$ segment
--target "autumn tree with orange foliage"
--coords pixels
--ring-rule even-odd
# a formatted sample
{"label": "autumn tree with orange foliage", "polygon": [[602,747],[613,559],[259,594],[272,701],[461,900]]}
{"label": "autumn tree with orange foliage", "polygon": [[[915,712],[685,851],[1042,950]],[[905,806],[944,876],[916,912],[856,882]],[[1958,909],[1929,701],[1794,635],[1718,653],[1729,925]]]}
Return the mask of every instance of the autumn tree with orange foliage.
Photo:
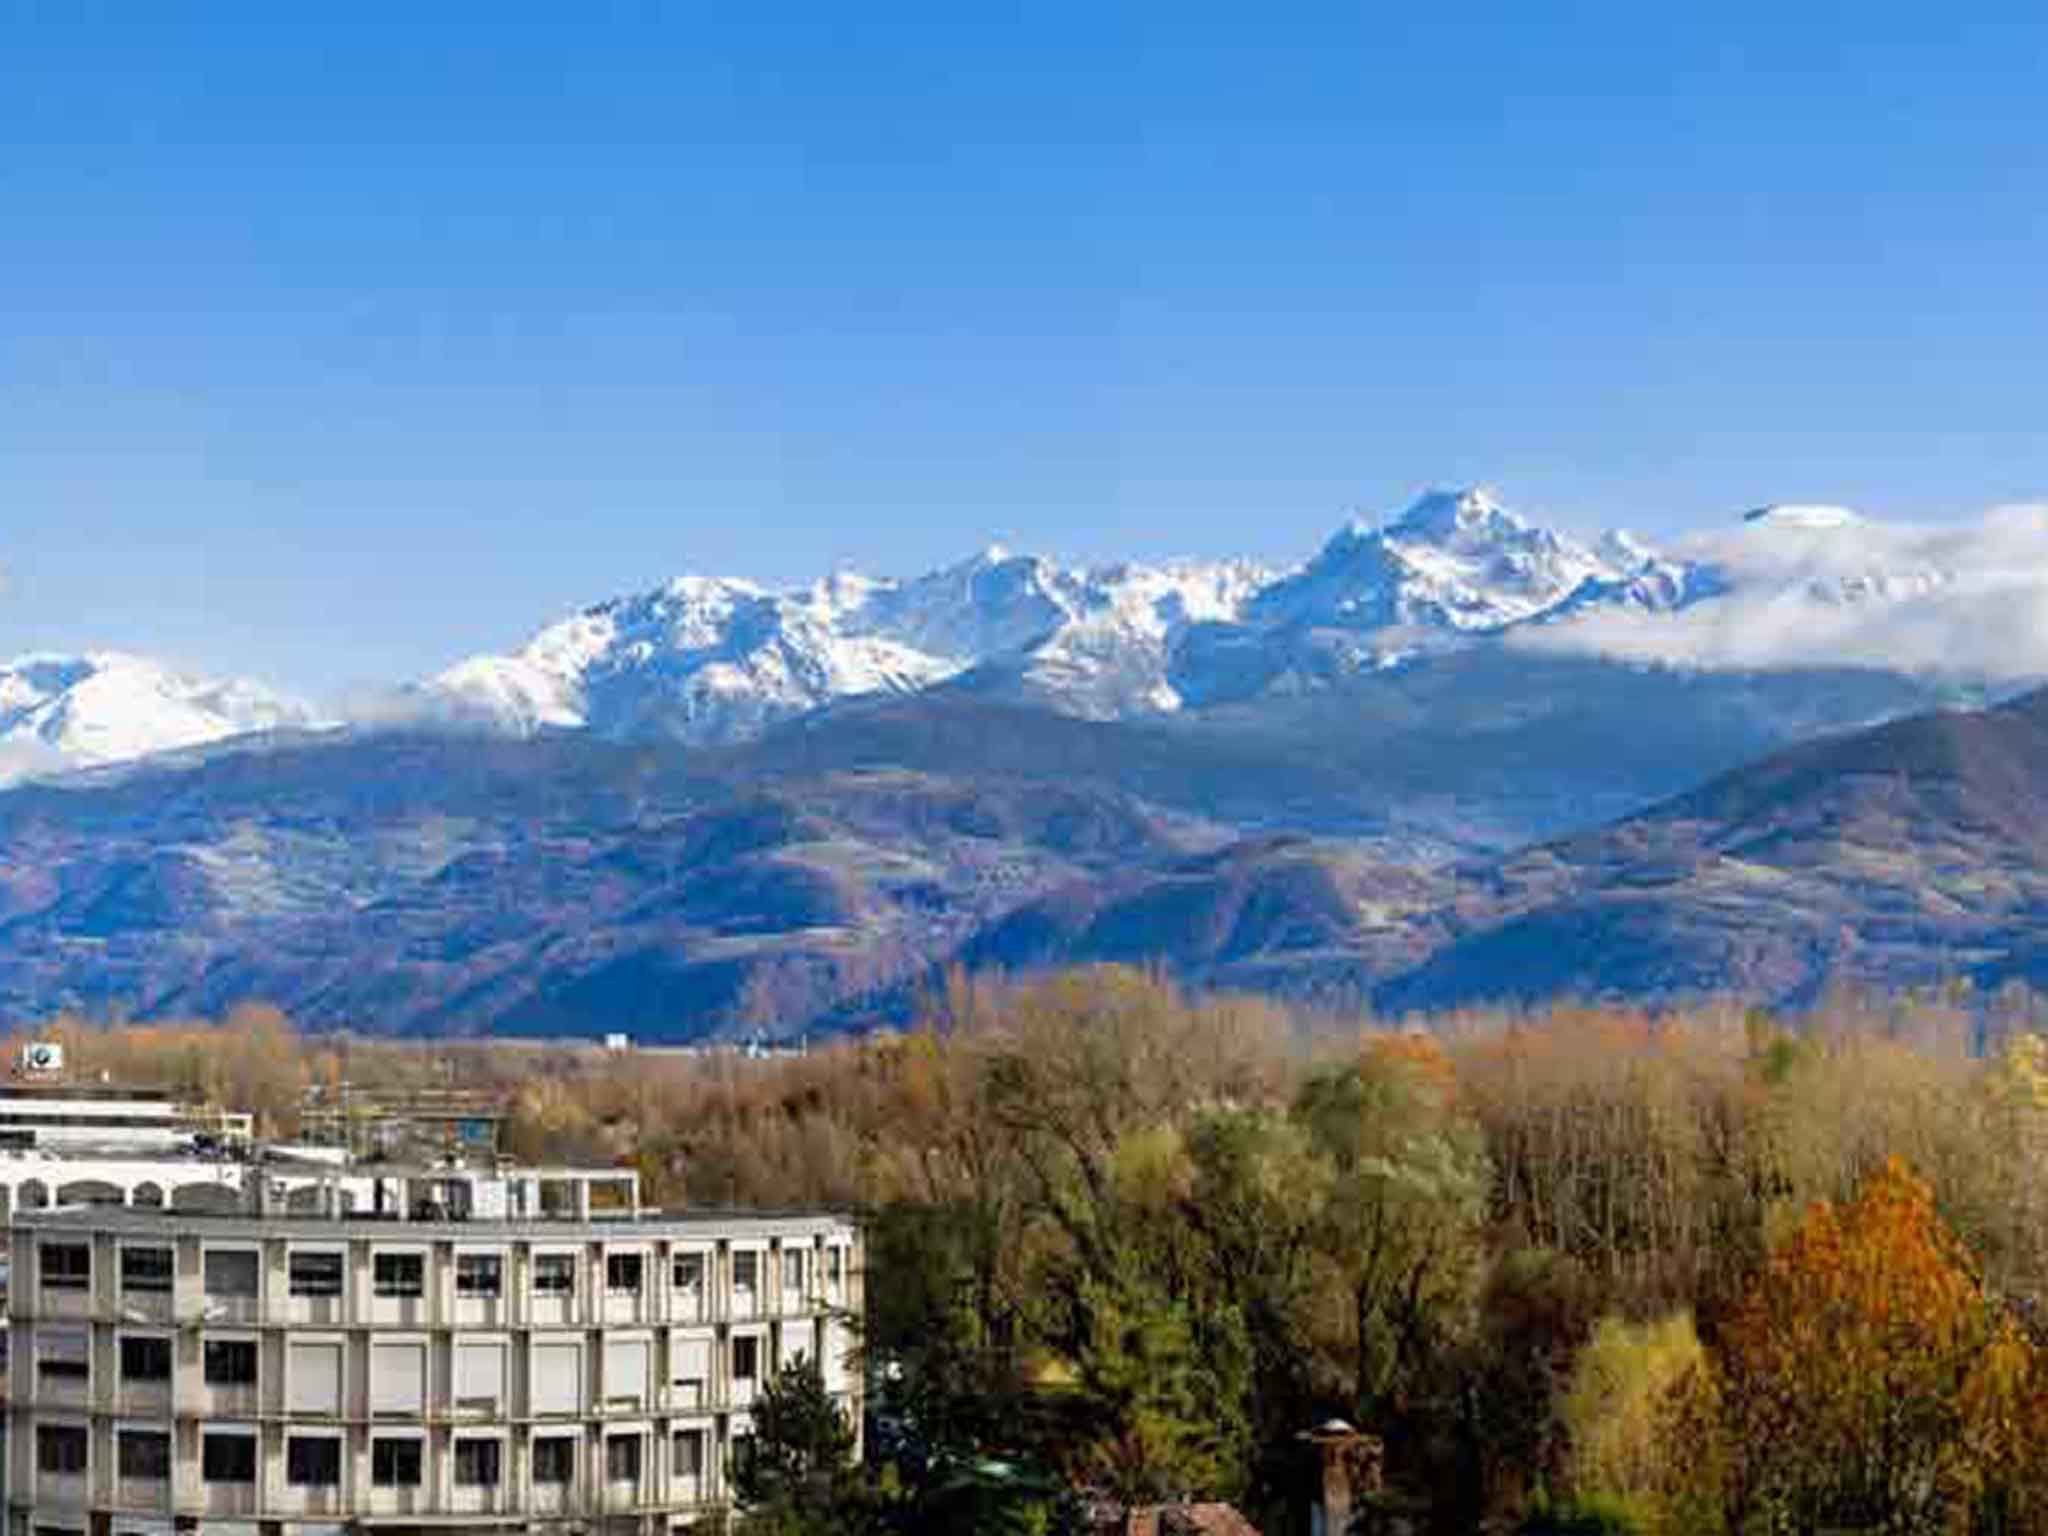
{"label": "autumn tree with orange foliage", "polygon": [[2031,1379],[2032,1363],[2010,1356],[2024,1346],[2015,1333],[2000,1329],[1969,1252],[1937,1215],[1932,1189],[1895,1157],[1885,1162],[1847,1204],[1818,1203],[1772,1253],[1724,1331],[1721,1352],[1735,1475],[1731,1510],[1734,1528],[1797,1531],[1840,1529],[1910,1533],[1964,1531],[1988,1478],[1983,1451],[2002,1438],[1985,1414],[2026,1387],[1993,1394],[1983,1386],[1993,1372]]}

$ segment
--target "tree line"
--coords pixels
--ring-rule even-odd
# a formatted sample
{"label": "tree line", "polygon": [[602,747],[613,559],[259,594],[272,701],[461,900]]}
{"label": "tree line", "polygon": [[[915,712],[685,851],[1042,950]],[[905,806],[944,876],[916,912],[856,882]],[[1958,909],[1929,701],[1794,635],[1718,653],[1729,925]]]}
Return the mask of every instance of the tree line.
{"label": "tree line", "polygon": [[[1383,1441],[1384,1486],[1364,1503],[1365,1530],[2048,1532],[2048,1045],[2022,1010],[1996,1020],[1949,997],[1832,1000],[1796,1022],[1720,1005],[1649,1014],[1593,1007],[1437,1020],[1427,1033],[1306,1015],[1258,999],[1187,996],[1154,975],[1104,968],[1019,983],[953,981],[915,1029],[770,1061],[470,1044],[439,1049],[463,1085],[503,1091],[513,1152],[632,1163],[651,1199],[671,1205],[838,1204],[867,1219],[869,1279],[864,1335],[874,1411],[865,1468],[841,1465],[846,1441],[798,1379],[777,1384],[776,1419],[802,1428],[751,1471],[755,1528],[782,1533],[961,1529],[1060,1529],[1081,1489],[1114,1500],[1229,1499],[1274,1533],[1298,1528],[1306,1484],[1299,1433],[1338,1416]],[[236,1101],[284,1135],[307,1083],[418,1079],[421,1048],[298,1036],[275,1014],[249,1009],[220,1025],[60,1029],[78,1064]]]}

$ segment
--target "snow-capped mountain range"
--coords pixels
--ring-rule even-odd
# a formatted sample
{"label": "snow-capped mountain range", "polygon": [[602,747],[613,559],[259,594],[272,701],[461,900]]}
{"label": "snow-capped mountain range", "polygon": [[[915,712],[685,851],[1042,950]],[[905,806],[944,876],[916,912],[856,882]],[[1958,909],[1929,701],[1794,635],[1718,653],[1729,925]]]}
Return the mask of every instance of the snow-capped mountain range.
{"label": "snow-capped mountain range", "polygon": [[[2048,520],[2036,512],[1963,530],[1911,531],[1869,522],[1844,508],[1779,504],[1659,551],[1622,532],[1587,541],[1525,521],[1483,488],[1431,490],[1390,520],[1348,522],[1307,562],[1277,571],[1244,560],[1074,567],[996,547],[919,578],[886,579],[841,573],[792,590],[696,574],[601,603],[544,628],[515,653],[477,655],[400,691],[402,717],[515,732],[585,731],[615,740],[732,741],[841,699],[948,687],[1029,699],[1068,714],[1107,719],[1164,714],[1325,683],[1344,674],[1413,664],[1445,651],[1489,642],[1714,668],[1842,664],[2022,677],[2048,674]],[[111,762],[255,731],[319,723],[312,709],[253,683],[188,677],[142,657],[99,654],[25,657],[0,669],[0,778]]]}
{"label": "snow-capped mountain range", "polygon": [[685,577],[644,594],[607,602],[544,630],[517,654],[474,657],[441,674],[421,694],[440,710],[513,729],[580,728],[623,739],[655,734],[693,741],[729,740],[842,698],[945,684],[1024,695],[1070,713],[1106,718],[1173,711],[1225,695],[1204,655],[1325,630],[1352,637],[1355,665],[1385,664],[1430,643],[1497,630],[1550,613],[1590,583],[1620,586],[1649,574],[1655,558],[1625,542],[1593,548],[1523,521],[1483,490],[1430,492],[1385,527],[1349,523],[1302,567],[1278,572],[1244,561],[1066,568],[1049,559],[991,548],[960,564],[905,582],[840,575],[797,590],[772,591],[744,582]]}
{"label": "snow-capped mountain range", "polygon": [[1168,713],[1408,662],[1489,637],[1552,647],[1612,648],[1641,660],[1645,636],[1607,633],[1615,621],[1652,620],[1651,641],[1684,612],[1741,594],[1808,607],[1922,595],[1948,580],[1846,509],[1785,505],[1747,514],[1732,536],[1690,541],[1665,554],[1620,531],[1589,542],[1525,521],[1484,488],[1431,490],[1387,522],[1350,521],[1303,565],[1276,571],[1245,561],[1075,568],[997,548],[908,582],[840,575],[794,591],[694,576],[599,605],[542,631],[518,653],[469,658],[414,692],[423,709],[514,730],[583,729],[618,739],[732,740],[840,699],[945,686],[1024,697],[1068,713],[1101,718]]}

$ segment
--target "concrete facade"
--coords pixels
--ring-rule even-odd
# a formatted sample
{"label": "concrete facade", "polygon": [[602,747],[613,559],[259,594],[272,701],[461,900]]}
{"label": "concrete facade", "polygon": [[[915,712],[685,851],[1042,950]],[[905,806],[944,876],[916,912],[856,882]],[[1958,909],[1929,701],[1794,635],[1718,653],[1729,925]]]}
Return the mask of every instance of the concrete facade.
{"label": "concrete facade", "polygon": [[563,1215],[497,1219],[367,1215],[355,1201],[327,1200],[324,1211],[229,1215],[115,1207],[15,1211],[6,1391],[8,1531],[19,1536],[172,1536],[185,1530],[263,1536],[347,1530],[674,1532],[710,1520],[729,1506],[729,1469],[756,1393],[783,1366],[808,1356],[858,1426],[861,1385],[851,1357],[863,1283],[859,1228],[832,1213],[650,1214],[636,1207],[601,1216],[572,1191]]}

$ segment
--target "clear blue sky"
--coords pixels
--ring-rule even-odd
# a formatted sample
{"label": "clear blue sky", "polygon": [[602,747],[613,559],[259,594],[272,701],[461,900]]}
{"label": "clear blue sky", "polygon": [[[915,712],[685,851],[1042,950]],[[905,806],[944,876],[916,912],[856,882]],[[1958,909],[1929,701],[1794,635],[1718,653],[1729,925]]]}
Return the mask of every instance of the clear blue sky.
{"label": "clear blue sky", "polygon": [[1481,478],[1566,525],[1673,529],[1767,499],[1846,499],[1877,513],[1929,518],[2048,491],[2048,21],[1921,6],[813,6],[0,4],[0,650],[118,644],[315,689],[424,671],[475,649],[506,647],[569,607],[690,568],[795,580],[836,564],[917,569],[998,539],[1069,556],[1307,552],[1350,510],[1387,508],[1424,481]]}

